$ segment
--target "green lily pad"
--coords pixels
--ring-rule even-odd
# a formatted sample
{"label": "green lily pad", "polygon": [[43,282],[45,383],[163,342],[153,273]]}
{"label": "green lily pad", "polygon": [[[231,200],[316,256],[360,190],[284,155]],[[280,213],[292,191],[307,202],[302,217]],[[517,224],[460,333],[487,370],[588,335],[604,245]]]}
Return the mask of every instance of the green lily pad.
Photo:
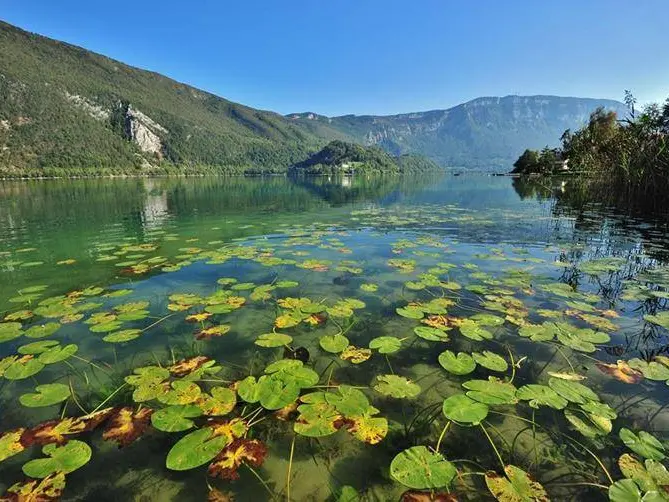
{"label": "green lily pad", "polygon": [[669,484],[669,474],[664,466],[659,462],[647,458],[645,467],[641,462],[631,455],[627,454],[623,454],[618,460],[618,464],[623,475],[627,478],[634,480],[637,484],[644,492],[653,491],[658,491],[660,486],[665,486]]}
{"label": "green lily pad", "polygon": [[198,406],[192,405],[173,405],[154,412],[151,416],[151,423],[157,429],[166,432],[179,432],[187,430],[193,427],[194,423],[191,419],[201,416],[202,412]]}
{"label": "green lily pad", "polygon": [[307,395],[302,398],[306,404],[302,404],[297,408],[299,415],[294,425],[294,431],[298,434],[308,437],[324,437],[336,433],[338,429],[337,423],[342,419],[341,415],[333,405],[322,400],[317,400],[311,403]]}
{"label": "green lily pad", "polygon": [[421,390],[420,386],[414,383],[405,377],[396,375],[385,375],[381,376],[377,376],[378,383],[373,387],[376,391],[384,395],[396,398],[412,398],[417,396]]}
{"label": "green lily pad", "polygon": [[17,349],[20,354],[33,355],[37,355],[47,351],[52,348],[56,347],[60,345],[58,341],[54,340],[44,340],[30,343],[22,346]]}
{"label": "green lily pad", "polygon": [[418,307],[414,306],[408,306],[404,307],[396,308],[396,313],[401,316],[407,318],[417,320],[424,318],[424,313],[422,309]]}
{"label": "green lily pad", "polygon": [[426,326],[418,326],[414,328],[414,333],[421,338],[430,341],[442,342],[446,342],[450,340],[449,335],[444,331],[434,327]]}
{"label": "green lily pad", "polygon": [[227,446],[232,442],[228,435],[215,436],[211,428],[202,428],[192,432],[180,439],[171,449],[168,453],[166,460],[166,468],[177,471],[184,471],[198,467],[210,461],[215,457]]}
{"label": "green lily pad", "polygon": [[52,364],[64,361],[73,355],[77,353],[79,347],[75,344],[69,344],[65,346],[55,346],[39,354],[37,360],[44,364]]}
{"label": "green lily pad", "polygon": [[154,366],[149,366],[145,367],[137,368],[133,370],[135,374],[125,377],[125,381],[130,385],[137,387],[144,385],[154,384],[162,382],[170,377],[170,372],[165,368]]}
{"label": "green lily pad", "polygon": [[122,326],[122,322],[118,320],[109,321],[93,325],[89,328],[91,332],[100,333],[106,333],[117,330]]}
{"label": "green lily pad", "polygon": [[493,334],[489,331],[485,329],[479,324],[475,321],[469,319],[465,319],[459,326],[460,333],[464,336],[472,340],[477,341],[489,340],[493,339]]}
{"label": "green lily pad", "polygon": [[10,341],[19,337],[24,333],[21,331],[22,325],[18,322],[4,322],[0,324],[0,343]]}
{"label": "green lily pad", "polygon": [[111,333],[102,338],[104,341],[110,343],[122,343],[130,341],[140,337],[143,331],[139,329],[126,329],[124,330],[116,331]]}
{"label": "green lily pad", "polygon": [[666,366],[657,362],[649,362],[636,358],[634,358],[628,361],[629,366],[632,368],[642,372],[645,378],[658,381],[665,381],[669,380],[669,367]]}
{"label": "green lily pad", "polygon": [[489,409],[486,404],[475,401],[464,394],[457,394],[451,396],[444,400],[442,408],[443,414],[450,420],[460,423],[477,425],[487,417]]}
{"label": "green lily pad", "polygon": [[636,483],[631,479],[623,479],[615,482],[609,486],[608,492],[609,500],[612,502],[642,502],[642,494]]}
{"label": "green lily pad", "polygon": [[234,391],[225,387],[213,387],[210,391],[210,395],[203,395],[197,403],[204,414],[208,416],[222,416],[231,412],[235,407],[237,399]]}
{"label": "green lily pad", "polygon": [[658,313],[654,315],[649,314],[644,316],[644,319],[647,321],[665,328],[669,330],[669,311],[664,311]]}
{"label": "green lily pad", "polygon": [[484,367],[493,371],[502,372],[506,371],[508,368],[508,364],[504,358],[499,355],[489,351],[485,351],[482,353],[476,352],[472,353],[473,360],[479,365]]}
{"label": "green lily pad", "polygon": [[617,414],[614,409],[607,404],[597,401],[589,401],[580,405],[581,409],[592,415],[603,417],[610,420],[617,418]]}
{"label": "green lily pad", "polygon": [[23,406],[34,408],[50,406],[54,405],[66,400],[70,395],[70,390],[67,385],[59,383],[52,383],[40,385],[35,388],[36,392],[24,394],[19,397],[19,400]]}
{"label": "green lily pad", "polygon": [[4,360],[0,362],[0,367],[6,366],[4,370],[4,377],[9,380],[21,380],[32,376],[38,373],[43,369],[45,365],[37,359],[26,356],[21,357],[21,358],[10,356],[11,362],[8,364],[2,364]]}
{"label": "green lily pad", "polygon": [[518,334],[522,337],[528,338],[535,342],[548,341],[553,340],[556,334],[555,328],[548,323],[545,323],[541,325],[535,325],[523,326],[518,330]]}
{"label": "green lily pad", "polygon": [[41,325],[34,325],[27,329],[24,333],[27,338],[41,338],[49,336],[55,333],[62,326],[58,323],[51,322]]}
{"label": "green lily pad", "polygon": [[254,343],[259,346],[267,348],[272,348],[279,347],[287,345],[291,343],[293,339],[290,335],[279,333],[266,333],[258,336]]}
{"label": "green lily pad", "polygon": [[384,354],[389,354],[397,352],[401,347],[401,340],[395,337],[389,336],[381,336],[375,338],[371,340],[368,348],[378,350],[379,353]]}
{"label": "green lily pad", "polygon": [[393,478],[404,486],[415,489],[434,489],[448,486],[457,474],[456,468],[440,454],[432,451],[424,446],[414,446],[403,451],[396,455],[390,464],[390,473]]}
{"label": "green lily pad", "polygon": [[641,431],[637,434],[626,428],[622,428],[619,432],[619,437],[628,448],[639,455],[645,458],[660,461],[665,458],[665,448],[663,444],[652,435],[644,431]]}
{"label": "green lily pad", "polygon": [[485,481],[489,490],[499,502],[522,502],[526,501],[547,502],[549,499],[547,493],[541,484],[533,480],[524,470],[512,465],[505,465],[505,472],[506,476],[504,477],[492,471],[487,472],[485,476]]}
{"label": "green lily pad", "polygon": [[505,319],[501,317],[491,314],[484,313],[480,313],[474,315],[469,318],[476,322],[480,326],[491,327],[495,327],[503,325],[505,323]]}
{"label": "green lily pad", "polygon": [[514,404],[518,402],[516,395],[516,389],[511,383],[507,383],[490,376],[488,380],[470,380],[462,384],[468,391],[467,396],[474,400],[488,405],[507,404]]}
{"label": "green lily pad", "polygon": [[349,344],[349,340],[345,336],[338,334],[333,335],[326,335],[320,338],[319,343],[322,349],[328,352],[333,353],[340,353],[347,348]]}
{"label": "green lily pad", "polygon": [[521,387],[516,393],[516,397],[521,400],[528,401],[531,407],[538,408],[541,406],[548,406],[557,409],[562,409],[566,407],[568,403],[567,399],[561,396],[548,386],[536,384],[529,384]]}
{"label": "green lily pad", "polygon": [[54,473],[59,472],[67,474],[73,472],[89,462],[92,455],[92,450],[86,443],[76,440],[71,440],[62,446],[54,444],[50,444],[43,447],[42,452],[49,457],[32,460],[23,465],[23,472],[28,476],[34,478],[44,478]]}
{"label": "green lily pad", "polygon": [[578,414],[565,408],[564,413],[565,417],[575,429],[584,436],[592,439],[608,434],[611,430],[611,422],[607,419],[587,414],[588,413]]}
{"label": "green lily pad", "polygon": [[469,354],[462,352],[458,353],[457,356],[452,351],[448,350],[441,353],[438,358],[439,363],[444,369],[453,374],[460,375],[465,375],[470,373],[476,369],[476,363],[474,360]]}
{"label": "green lily pad", "polygon": [[559,322],[561,323],[554,323],[557,330],[557,339],[564,345],[574,350],[589,353],[596,351],[596,344],[608,343],[611,340],[608,334],[601,332],[597,332],[591,329],[583,328],[577,328],[567,323]]}
{"label": "green lily pad", "polygon": [[599,398],[596,393],[586,386],[576,381],[560,379],[560,378],[551,377],[548,383],[549,387],[555,391],[558,394],[569,401],[578,404],[583,404],[589,401],[599,401]]}

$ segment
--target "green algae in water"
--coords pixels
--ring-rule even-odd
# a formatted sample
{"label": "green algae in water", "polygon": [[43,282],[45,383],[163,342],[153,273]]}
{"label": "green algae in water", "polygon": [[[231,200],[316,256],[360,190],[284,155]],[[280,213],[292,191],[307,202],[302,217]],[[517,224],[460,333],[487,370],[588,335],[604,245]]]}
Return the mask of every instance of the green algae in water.
{"label": "green algae in water", "polygon": [[0,234],[0,409],[0,488],[9,496],[47,491],[66,500],[107,495],[122,500],[202,500],[213,494],[230,494],[245,500],[383,500],[476,499],[519,500],[664,500],[669,481],[665,464],[669,370],[667,319],[669,308],[669,272],[666,236],[648,223],[622,226],[616,216],[596,207],[573,217],[550,200],[519,200],[507,179],[445,177],[440,180],[355,180],[352,187],[322,180],[139,180],[50,182],[38,197],[32,184],[9,183],[18,193],[15,205],[0,204],[0,217],[25,222],[22,233]]}

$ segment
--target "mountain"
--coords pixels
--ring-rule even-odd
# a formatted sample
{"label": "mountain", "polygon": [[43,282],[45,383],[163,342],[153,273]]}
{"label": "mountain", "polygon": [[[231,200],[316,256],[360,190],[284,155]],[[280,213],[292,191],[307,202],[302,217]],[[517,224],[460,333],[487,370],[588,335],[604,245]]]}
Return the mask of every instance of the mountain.
{"label": "mountain", "polygon": [[562,133],[567,129],[577,129],[586,123],[591,112],[601,106],[615,111],[621,116],[626,114],[625,104],[612,100],[549,96],[508,96],[504,97],[482,97],[448,109],[386,116],[361,116],[351,115],[328,117],[311,113],[289,114],[287,118],[304,127],[315,135],[379,146],[393,154],[418,153],[426,156],[443,166],[473,168],[487,170],[509,167],[526,148],[540,149],[545,146],[556,146]]}
{"label": "mountain", "polygon": [[138,69],[82,48],[34,34],[0,21],[0,175],[60,175],[179,172],[286,172],[290,166],[300,163],[333,139],[380,147],[397,158],[403,169],[425,169],[434,165],[415,155],[423,154],[442,166],[490,169],[508,168],[524,149],[554,145],[564,130],[581,126],[598,105],[623,112],[623,105],[615,101],[545,96],[490,98],[480,98],[449,109],[389,116],[344,116],[331,118],[310,113],[285,116],[244,106],[149,71]]}
{"label": "mountain", "polygon": [[4,173],[78,174],[93,171],[99,173],[151,171],[153,166],[178,166],[179,170],[202,169],[237,171],[285,171],[288,166],[303,159],[326,142],[294,122],[276,113],[258,110],[231,102],[152,72],[137,69],[78,47],[27,32],[0,21],[0,170]]}

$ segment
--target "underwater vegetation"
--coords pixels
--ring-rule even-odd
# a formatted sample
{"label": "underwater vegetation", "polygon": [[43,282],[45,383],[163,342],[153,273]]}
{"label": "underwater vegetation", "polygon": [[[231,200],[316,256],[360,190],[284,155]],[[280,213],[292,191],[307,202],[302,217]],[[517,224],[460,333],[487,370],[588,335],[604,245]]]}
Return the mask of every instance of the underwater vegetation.
{"label": "underwater vegetation", "polygon": [[[36,257],[37,246],[3,251],[0,266],[6,279],[16,271],[40,278],[27,286],[4,280],[0,301],[0,475],[1,501],[46,501],[92,497],[101,490],[133,499],[132,482],[121,478],[125,471],[142,472],[180,500],[391,500],[414,501],[497,500],[503,502],[559,500],[669,501],[669,474],[666,468],[669,383],[669,267],[636,249],[634,256],[601,252],[581,242],[486,242],[500,221],[523,220],[524,215],[502,210],[476,211],[454,205],[433,204],[381,207],[373,204],[336,213],[329,221],[280,222],[254,236],[223,240],[166,229],[120,239],[102,237],[79,256]],[[98,279],[71,288],[62,286],[91,262],[102,266]],[[54,287],[44,279],[59,277]]]}

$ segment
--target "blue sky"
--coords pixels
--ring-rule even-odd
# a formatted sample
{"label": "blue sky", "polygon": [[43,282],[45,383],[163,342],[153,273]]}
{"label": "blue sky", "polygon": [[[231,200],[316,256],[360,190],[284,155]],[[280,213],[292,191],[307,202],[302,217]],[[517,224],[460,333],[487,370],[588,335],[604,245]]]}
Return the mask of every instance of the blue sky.
{"label": "blue sky", "polygon": [[479,96],[518,94],[550,94],[621,99],[624,89],[631,89],[642,103],[669,97],[669,58],[666,50],[669,27],[669,0],[265,0],[197,0],[189,2],[170,0],[116,0],[112,3],[93,0],[0,0],[0,18],[31,31],[86,47],[135,66],[149,69],[250,106],[282,112],[313,111],[329,115],[352,113],[388,114],[448,107]]}

